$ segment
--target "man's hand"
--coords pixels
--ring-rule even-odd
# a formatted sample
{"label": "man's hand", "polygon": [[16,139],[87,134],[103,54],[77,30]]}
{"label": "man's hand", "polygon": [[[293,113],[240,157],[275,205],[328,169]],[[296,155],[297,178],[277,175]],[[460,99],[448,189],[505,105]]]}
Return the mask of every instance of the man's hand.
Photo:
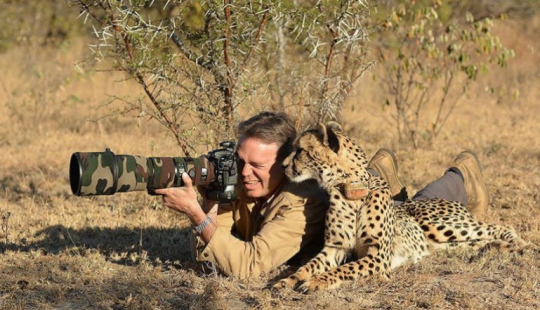
{"label": "man's hand", "polygon": [[201,212],[201,207],[198,202],[197,197],[197,193],[193,185],[191,179],[186,172],[182,174],[182,179],[185,185],[181,187],[173,188],[155,189],[154,192],[159,195],[162,195],[165,206],[173,210],[186,214],[190,219],[197,214]]}
{"label": "man's hand", "polygon": [[198,201],[197,193],[191,179],[187,173],[182,173],[182,179],[185,185],[181,187],[158,189],[154,190],[155,194],[162,195],[165,206],[171,209],[185,214],[190,220],[194,227],[202,223],[208,215],[212,221],[212,225],[210,225],[200,234],[203,241],[208,243],[216,229],[216,222],[217,204],[213,202],[204,205],[209,209],[204,211]]}

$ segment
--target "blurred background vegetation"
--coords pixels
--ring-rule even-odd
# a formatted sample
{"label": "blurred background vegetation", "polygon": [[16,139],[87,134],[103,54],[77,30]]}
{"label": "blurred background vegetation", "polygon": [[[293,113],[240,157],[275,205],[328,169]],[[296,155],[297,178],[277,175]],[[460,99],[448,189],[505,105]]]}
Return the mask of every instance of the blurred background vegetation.
{"label": "blurred background vegetation", "polygon": [[[78,14],[81,10],[68,0],[48,1],[18,0],[0,0],[0,15],[2,24],[0,28],[0,52],[4,52],[14,46],[31,44],[61,46],[70,40],[81,38],[91,39],[93,32],[91,23],[84,24]],[[441,1],[438,12],[442,21],[447,22],[457,19],[464,22],[465,13],[469,12],[478,20],[486,18],[498,18],[527,19],[535,15],[540,9],[539,0],[516,0],[512,1],[498,0],[481,0],[475,1],[457,0],[455,1]],[[199,28],[203,26],[201,18],[202,11],[197,1],[146,0],[141,2],[146,3],[146,10],[157,17],[165,18],[176,15],[175,10],[179,2],[191,2],[190,9],[192,13],[183,17],[186,27]],[[432,4],[433,0],[379,0],[380,15],[389,15],[391,8],[401,4],[425,6]],[[294,0],[280,2],[286,2],[294,3]]]}
{"label": "blurred background vegetation", "polygon": [[[188,1],[154,0],[123,1],[67,0],[60,1],[0,0],[0,54],[18,46],[34,50],[45,48],[68,49],[74,41],[86,41],[92,52],[79,65],[91,70],[97,62],[108,61],[111,69],[125,72],[127,78],[139,83],[147,97],[123,101],[124,108],[111,112],[156,120],[168,129],[186,156],[194,152],[198,145],[213,145],[234,135],[235,125],[244,114],[251,114],[263,109],[286,111],[295,118],[298,130],[315,121],[340,120],[343,106],[365,72],[369,72],[381,89],[381,108],[390,110],[396,133],[402,143],[410,143],[415,148],[432,142],[438,135],[457,104],[478,76],[494,66],[504,67],[514,56],[514,51],[505,48],[491,30],[495,22],[510,19],[528,20],[538,12],[538,0],[507,1],[497,0],[468,1],[412,0],[351,1],[264,1],[254,4],[249,1]],[[514,97],[519,96],[519,90],[506,90]]]}

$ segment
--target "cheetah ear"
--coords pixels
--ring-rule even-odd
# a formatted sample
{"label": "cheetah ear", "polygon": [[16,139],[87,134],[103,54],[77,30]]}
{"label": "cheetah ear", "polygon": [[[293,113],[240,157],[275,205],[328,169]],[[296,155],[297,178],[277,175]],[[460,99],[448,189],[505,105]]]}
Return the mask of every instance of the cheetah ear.
{"label": "cheetah ear", "polygon": [[326,129],[326,133],[328,145],[329,148],[336,153],[338,153],[339,149],[339,143],[338,134],[342,134],[342,129],[340,124],[336,122],[332,121],[331,121],[327,123]]}
{"label": "cheetah ear", "polygon": [[324,146],[330,148],[333,152],[337,153],[339,149],[339,141],[336,132],[341,132],[341,126],[335,122],[331,122],[327,124],[330,126],[325,126],[324,124],[320,123],[317,124],[316,131],[317,136]]}
{"label": "cheetah ear", "polygon": [[342,133],[343,131],[341,125],[337,122],[333,121],[329,121],[326,125],[327,129],[330,130],[331,130],[336,133]]}
{"label": "cheetah ear", "polygon": [[315,129],[316,130],[316,134],[318,138],[322,143],[323,145],[328,146],[328,141],[327,130],[324,124],[320,123],[318,123]]}

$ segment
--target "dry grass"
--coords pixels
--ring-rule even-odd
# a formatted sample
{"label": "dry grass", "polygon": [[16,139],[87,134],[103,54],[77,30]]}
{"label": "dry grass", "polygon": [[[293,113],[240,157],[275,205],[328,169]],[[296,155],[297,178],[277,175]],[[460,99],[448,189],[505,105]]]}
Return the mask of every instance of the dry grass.
{"label": "dry grass", "polygon": [[[60,50],[13,50],[0,56],[0,107],[0,150],[2,157],[0,168],[0,214],[2,218],[0,237],[0,308],[13,309],[254,309],[284,308],[289,309],[416,309],[533,309],[540,308],[540,258],[538,254],[503,253],[491,250],[480,254],[468,251],[440,252],[416,265],[397,269],[391,281],[367,279],[341,289],[309,295],[288,291],[274,292],[265,288],[270,279],[235,280],[212,275],[201,276],[190,263],[184,218],[163,208],[159,199],[142,193],[121,194],[109,197],[84,198],[72,197],[68,183],[68,162],[73,151],[97,151],[109,147],[117,153],[172,156],[181,152],[164,130],[146,119],[116,117],[98,120],[100,116],[110,113],[111,106],[103,106],[111,95],[134,98],[140,92],[136,85],[118,82],[122,78],[112,73],[78,73],[72,65],[83,57],[84,46],[73,45]],[[506,43],[516,50],[517,58],[507,71],[496,72],[486,79],[501,86],[506,91],[517,88],[522,92],[519,100],[511,101],[509,96],[501,96],[502,100],[483,91],[482,87],[461,103],[440,138],[431,146],[416,150],[397,142],[394,128],[388,124],[389,114],[380,109],[376,87],[367,81],[359,87],[357,96],[349,102],[343,121],[345,128],[361,142],[370,156],[380,147],[389,147],[397,151],[401,176],[412,193],[441,174],[449,162],[464,148],[476,151],[484,165],[484,172],[491,198],[490,210],[486,220],[512,226],[527,240],[540,244],[540,170],[540,112],[537,67],[540,45],[536,39],[537,21],[527,27],[511,21],[498,29]]]}

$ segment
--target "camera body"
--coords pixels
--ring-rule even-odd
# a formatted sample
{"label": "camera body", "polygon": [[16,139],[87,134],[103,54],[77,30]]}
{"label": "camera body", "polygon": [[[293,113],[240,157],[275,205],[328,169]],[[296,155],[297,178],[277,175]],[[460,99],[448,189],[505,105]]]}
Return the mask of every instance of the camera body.
{"label": "camera body", "polygon": [[238,162],[234,149],[235,145],[233,141],[225,141],[220,143],[221,149],[210,151],[206,157],[213,167],[214,169],[214,174],[215,178],[205,190],[204,196],[209,199],[221,202],[230,202],[236,200],[237,198],[235,187],[238,181]]}

